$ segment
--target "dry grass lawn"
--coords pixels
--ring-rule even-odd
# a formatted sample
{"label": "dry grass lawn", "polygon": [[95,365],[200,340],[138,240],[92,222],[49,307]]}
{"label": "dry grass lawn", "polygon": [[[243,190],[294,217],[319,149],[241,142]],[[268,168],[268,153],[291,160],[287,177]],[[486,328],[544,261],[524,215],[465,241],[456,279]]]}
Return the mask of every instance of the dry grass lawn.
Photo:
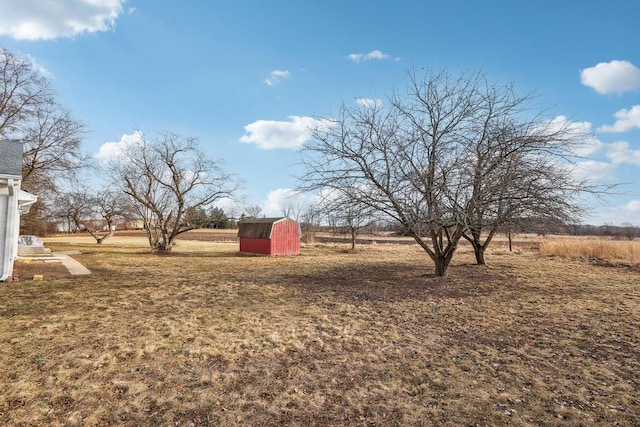
{"label": "dry grass lawn", "polygon": [[41,282],[25,281],[0,285],[0,425],[158,425],[175,426],[226,425],[398,425],[640,425],[640,274],[637,269],[596,266],[583,261],[544,256],[526,247],[510,254],[499,243],[488,254],[489,267],[476,267],[468,247],[461,248],[446,279],[432,276],[432,264],[416,245],[379,244],[363,246],[353,254],[340,244],[317,244],[304,247],[301,256],[281,258],[239,256],[236,243],[181,240],[171,256],[148,255],[142,238],[116,237],[99,246],[82,238],[53,238],[46,244],[55,250],[78,249],[84,253],[75,257],[94,272],[90,277],[48,276]]}

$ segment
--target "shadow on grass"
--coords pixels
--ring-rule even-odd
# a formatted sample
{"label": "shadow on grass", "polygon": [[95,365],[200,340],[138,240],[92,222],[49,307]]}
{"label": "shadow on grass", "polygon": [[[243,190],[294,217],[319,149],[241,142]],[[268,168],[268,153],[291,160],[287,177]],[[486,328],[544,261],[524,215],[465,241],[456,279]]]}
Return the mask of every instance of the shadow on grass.
{"label": "shadow on grass", "polygon": [[360,265],[356,264],[344,265],[334,268],[325,268],[312,274],[306,273],[283,275],[282,285],[294,286],[314,292],[331,292],[362,300],[397,301],[407,299],[437,298],[442,299],[457,299],[490,295],[499,287],[513,279],[509,274],[498,274],[494,271],[489,272],[486,267],[474,265],[457,265],[450,267],[447,277],[440,277],[431,272],[432,267],[428,265],[421,269],[409,268],[402,264],[383,263],[379,264]]}

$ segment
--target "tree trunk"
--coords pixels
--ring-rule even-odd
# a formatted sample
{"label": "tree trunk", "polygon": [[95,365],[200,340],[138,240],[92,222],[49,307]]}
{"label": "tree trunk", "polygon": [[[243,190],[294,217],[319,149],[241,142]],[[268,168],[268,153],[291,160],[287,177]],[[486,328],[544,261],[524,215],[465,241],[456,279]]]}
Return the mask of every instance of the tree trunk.
{"label": "tree trunk", "polygon": [[449,256],[441,255],[437,256],[433,261],[436,267],[435,272],[436,276],[441,277],[446,276],[449,269],[449,265],[453,256],[453,251]]}
{"label": "tree trunk", "polygon": [[474,243],[473,248],[474,246],[474,252],[476,260],[476,264],[479,265],[486,265],[485,256],[485,247],[482,245],[475,245]]}
{"label": "tree trunk", "polygon": [[476,260],[476,265],[486,265],[485,256],[485,251],[489,240],[486,241],[484,245],[480,242],[480,234],[474,231],[471,236],[464,234],[465,239],[469,241],[473,247],[474,253]]}
{"label": "tree trunk", "polygon": [[351,232],[351,251],[355,251],[356,239],[356,234],[355,229],[352,229]]}
{"label": "tree trunk", "polygon": [[435,264],[435,275],[441,277],[447,276],[446,275],[448,266],[444,257],[439,257],[434,260]]}

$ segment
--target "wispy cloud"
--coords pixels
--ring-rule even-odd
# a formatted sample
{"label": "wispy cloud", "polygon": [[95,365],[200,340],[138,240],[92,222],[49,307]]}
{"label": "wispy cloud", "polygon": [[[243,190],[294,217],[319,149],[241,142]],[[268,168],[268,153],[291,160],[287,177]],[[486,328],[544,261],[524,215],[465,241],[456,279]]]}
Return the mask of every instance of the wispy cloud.
{"label": "wispy cloud", "polygon": [[265,81],[268,86],[272,86],[277,84],[281,82],[283,79],[287,79],[291,76],[290,72],[285,70],[275,70],[270,73],[270,77],[266,79],[265,80]]}
{"label": "wispy cloud", "polygon": [[384,53],[379,50],[374,50],[368,53],[353,53],[348,55],[347,58],[352,61],[357,62],[367,61],[374,60],[399,60],[399,58],[393,58],[389,55]]}
{"label": "wispy cloud", "polygon": [[356,102],[363,107],[372,109],[375,108],[380,108],[382,105],[382,100],[378,99],[364,98],[359,98],[355,100],[357,101]]}
{"label": "wispy cloud", "polygon": [[47,69],[36,61],[31,55],[27,54],[26,57],[27,59],[30,63],[33,69],[44,77],[48,79],[50,79],[54,77],[53,73],[52,73]]}
{"label": "wispy cloud", "polygon": [[602,94],[617,93],[621,93],[640,88],[640,69],[630,62],[622,60],[613,60],[613,61],[599,63],[593,67],[586,68],[580,72],[581,80],[582,84],[592,88],[597,92]]}
{"label": "wispy cloud", "polygon": [[75,36],[79,34],[106,31],[113,28],[116,20],[122,10],[125,0],[50,0],[46,1],[36,0],[24,0],[20,1],[0,1],[0,34],[8,35],[18,40],[43,40]]}
{"label": "wispy cloud", "polygon": [[613,115],[617,119],[613,125],[605,125],[598,128],[598,131],[603,132],[624,132],[629,131],[635,128],[640,128],[640,105],[634,105],[630,110],[624,109],[620,110]]}
{"label": "wispy cloud", "polygon": [[313,129],[326,128],[331,125],[329,121],[315,119],[311,117],[289,116],[289,121],[258,120],[245,126],[244,129],[248,133],[239,139],[240,142],[256,144],[260,149],[286,149],[295,150],[300,149],[311,136]]}

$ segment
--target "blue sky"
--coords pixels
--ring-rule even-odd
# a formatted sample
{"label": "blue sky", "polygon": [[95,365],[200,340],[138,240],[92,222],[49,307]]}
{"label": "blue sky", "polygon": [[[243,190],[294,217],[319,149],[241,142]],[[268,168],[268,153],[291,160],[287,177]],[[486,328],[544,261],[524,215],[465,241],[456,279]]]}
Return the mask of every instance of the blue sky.
{"label": "blue sky", "polygon": [[[563,115],[594,134],[581,166],[584,174],[607,183],[625,182],[624,195],[611,197],[584,222],[640,225],[640,4],[635,0],[589,1],[354,1],[288,1],[48,0],[0,0],[0,47],[29,58],[50,77],[62,103],[88,127],[83,149],[93,156],[135,136],[136,129],[150,135],[164,130],[198,138],[209,155],[225,160],[226,169],[244,179],[247,204],[261,204],[266,215],[279,215],[284,198],[295,185],[300,144],[307,138],[306,128],[319,118],[331,116],[341,104],[385,98],[394,88],[403,89],[408,69],[446,68],[453,72],[482,69],[493,82],[513,83],[520,94],[533,93],[549,119]],[[299,196],[300,204],[311,196]]]}

